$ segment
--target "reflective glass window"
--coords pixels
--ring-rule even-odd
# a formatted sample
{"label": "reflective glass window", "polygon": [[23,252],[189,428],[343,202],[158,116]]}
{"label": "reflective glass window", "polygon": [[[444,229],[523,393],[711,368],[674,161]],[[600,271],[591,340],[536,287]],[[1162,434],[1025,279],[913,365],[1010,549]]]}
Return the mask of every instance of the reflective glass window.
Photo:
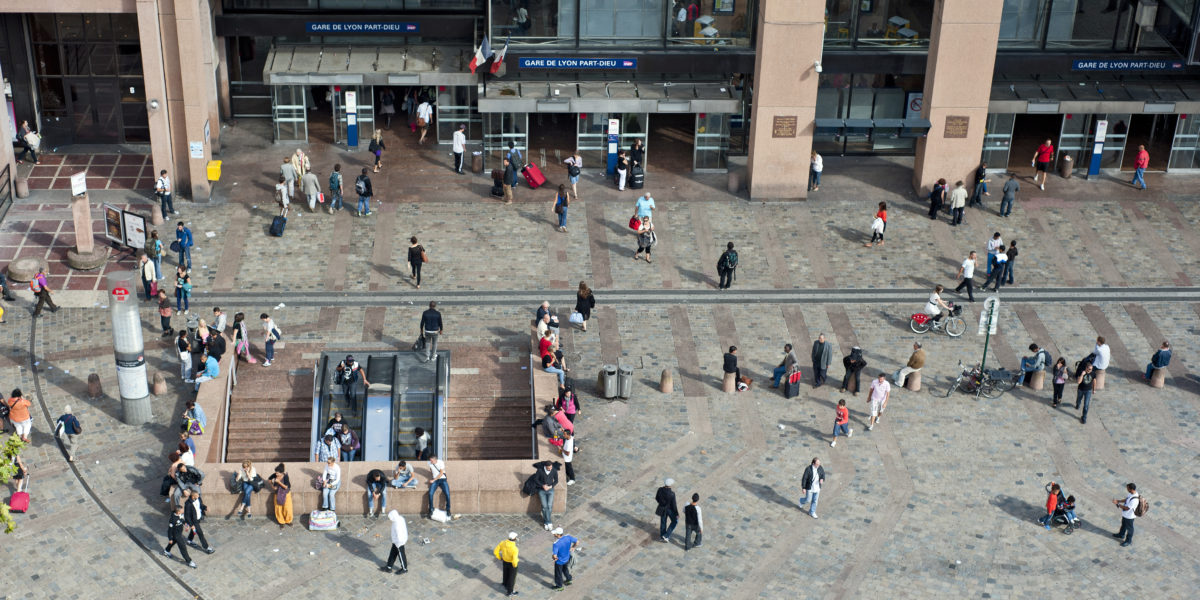
{"label": "reflective glass window", "polygon": [[1001,24],[999,36],[999,46],[1015,48],[1030,47],[1039,47],[1047,16],[1046,9],[1049,0],[1004,0]]}
{"label": "reflective glass window", "polygon": [[706,45],[724,45],[749,46],[751,42],[754,3],[750,0],[672,0],[664,5],[667,11],[667,32],[670,39],[676,43]]}
{"label": "reflective glass window", "polygon": [[934,0],[859,0],[857,27],[857,37],[859,45],[899,47],[923,46],[928,45],[932,25],[933,9]]}

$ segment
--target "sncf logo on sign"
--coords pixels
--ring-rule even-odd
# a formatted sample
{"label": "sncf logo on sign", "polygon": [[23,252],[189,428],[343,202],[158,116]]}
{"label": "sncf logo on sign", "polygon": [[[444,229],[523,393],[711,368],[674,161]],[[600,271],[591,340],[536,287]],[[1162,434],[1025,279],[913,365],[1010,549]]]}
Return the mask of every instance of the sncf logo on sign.
{"label": "sncf logo on sign", "polygon": [[128,289],[121,287],[116,287],[111,292],[117,301],[123,301],[127,300],[130,295],[130,291]]}

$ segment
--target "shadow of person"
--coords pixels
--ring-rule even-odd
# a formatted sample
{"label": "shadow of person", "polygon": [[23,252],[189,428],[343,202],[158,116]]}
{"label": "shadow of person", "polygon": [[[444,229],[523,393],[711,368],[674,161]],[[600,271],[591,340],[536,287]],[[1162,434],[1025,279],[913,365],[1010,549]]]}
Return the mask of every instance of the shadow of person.
{"label": "shadow of person", "polygon": [[738,483],[745,489],[752,494],[757,497],[779,505],[790,508],[794,508],[795,504],[791,502],[784,496],[779,493],[773,488],[767,485],[750,482],[743,479],[737,479]]}
{"label": "shadow of person", "polygon": [[[447,568],[454,570],[465,576],[479,581],[491,587],[502,589],[502,582],[483,575],[482,570],[459,560],[451,552],[441,552],[434,555],[442,560],[443,565]],[[489,552],[489,558],[492,558]]]}

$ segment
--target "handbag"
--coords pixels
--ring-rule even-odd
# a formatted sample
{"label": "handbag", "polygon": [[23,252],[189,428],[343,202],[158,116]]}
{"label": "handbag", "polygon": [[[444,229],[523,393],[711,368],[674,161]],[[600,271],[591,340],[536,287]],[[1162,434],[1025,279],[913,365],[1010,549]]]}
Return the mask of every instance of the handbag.
{"label": "handbag", "polygon": [[425,119],[423,118],[419,118],[418,121],[418,127],[422,127],[422,128],[426,127],[427,124]]}
{"label": "handbag", "polygon": [[203,427],[198,420],[188,418],[188,431],[190,435],[202,435],[204,432]]}
{"label": "handbag", "polygon": [[35,150],[39,149],[41,141],[40,136],[36,133],[31,131],[23,136],[24,141]]}
{"label": "handbag", "polygon": [[635,215],[629,220],[629,227],[635,231],[639,229],[641,222],[639,218]]}
{"label": "handbag", "polygon": [[170,243],[169,247],[171,251],[176,253],[181,252],[182,248],[181,243],[177,240]]}
{"label": "handbag", "polygon": [[265,482],[261,476],[261,475],[256,474],[254,478],[250,482],[255,492],[261,491],[265,484]]}
{"label": "handbag", "polygon": [[288,490],[283,488],[277,488],[275,494],[275,498],[276,504],[282,506],[286,504],[287,498]]}
{"label": "handbag", "polygon": [[798,383],[801,379],[801,373],[799,369],[798,369],[790,374],[788,379],[788,383]]}
{"label": "handbag", "polygon": [[561,215],[563,210],[562,204],[561,203],[557,203],[554,207],[554,213],[557,214]]}
{"label": "handbag", "polygon": [[575,324],[584,324],[584,319],[582,313],[577,311],[573,311],[569,317],[569,322]]}
{"label": "handbag", "polygon": [[421,259],[423,263],[427,263],[430,261],[429,260],[426,253],[424,249],[422,247],[421,254]]}
{"label": "handbag", "polygon": [[325,202],[325,197],[323,192],[322,192],[318,194],[318,202],[322,204]]}

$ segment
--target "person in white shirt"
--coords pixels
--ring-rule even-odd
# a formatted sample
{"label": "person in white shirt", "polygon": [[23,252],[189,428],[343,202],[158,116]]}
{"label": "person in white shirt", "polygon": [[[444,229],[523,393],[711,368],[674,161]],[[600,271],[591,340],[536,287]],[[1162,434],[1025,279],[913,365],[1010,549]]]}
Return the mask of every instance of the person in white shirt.
{"label": "person in white shirt", "polygon": [[463,165],[466,140],[465,132],[466,128],[466,124],[460,124],[458,128],[452,135],[452,149],[455,159],[455,171],[459,174],[463,174]]}
{"label": "person in white shirt", "polygon": [[1093,351],[1096,356],[1093,362],[1094,369],[1098,371],[1104,371],[1109,365],[1111,354],[1110,346],[1106,344],[1104,336],[1099,336]]}
{"label": "person in white shirt", "polygon": [[951,225],[956,226],[962,223],[963,219],[963,215],[967,201],[968,193],[964,186],[964,182],[960,180],[956,183],[956,187],[950,194],[950,205],[952,216]]}
{"label": "person in white shirt", "polygon": [[426,138],[428,129],[432,121],[433,111],[431,104],[427,100],[423,100],[417,108],[418,124],[421,134],[419,140],[419,144],[423,144]]}
{"label": "person in white shirt", "polygon": [[871,383],[869,387],[868,398],[870,405],[870,417],[868,423],[867,430],[871,431],[880,418],[882,413],[886,409],[886,405],[890,396],[890,385],[881,372],[879,377]]}
{"label": "person in white shirt", "polygon": [[435,455],[429,457],[428,465],[431,471],[431,477],[429,481],[429,504],[432,518],[432,512],[436,506],[434,501],[436,491],[441,488],[445,497],[445,512],[449,515],[451,508],[451,502],[444,462]]}
{"label": "person in white shirt", "polygon": [[574,485],[575,481],[575,472],[573,466],[573,456],[575,449],[575,445],[572,432],[564,429],[564,442],[562,448],[562,455],[565,465],[565,469],[567,477],[567,485]]}
{"label": "person in white shirt", "polygon": [[992,273],[994,266],[994,262],[998,253],[1000,252],[999,248],[1004,245],[1000,232],[995,232],[992,239],[988,241],[986,246],[988,258],[986,273],[988,276]]}
{"label": "person in white shirt", "polygon": [[962,280],[954,291],[961,294],[962,288],[966,288],[968,296],[970,302],[974,302],[973,291],[973,278],[974,272],[977,267],[977,253],[974,251],[970,251],[968,256],[963,262],[957,274]]}
{"label": "person in white shirt", "polygon": [[337,458],[333,456],[329,456],[326,460],[327,465],[323,472],[322,479],[323,483],[322,492],[322,510],[336,511],[336,493],[340,487],[341,472],[340,467],[337,463]]}
{"label": "person in white shirt", "polygon": [[938,283],[923,309],[924,314],[929,315],[936,322],[945,314],[949,312],[950,307],[946,302],[942,300],[940,294],[944,291],[944,287]]}
{"label": "person in white shirt", "polygon": [[1136,493],[1136,486],[1133,482],[1126,485],[1127,495],[1124,500],[1118,499],[1113,499],[1113,504],[1119,508],[1122,512],[1121,526],[1119,531],[1112,536],[1116,538],[1123,539],[1120,545],[1124,547],[1131,545],[1132,540],[1134,533],[1134,521],[1137,516],[1136,512],[1141,501],[1141,497]]}
{"label": "person in white shirt", "polygon": [[686,7],[681,3],[677,3],[678,10],[676,14],[676,22],[673,31],[673,35],[677,37],[685,34],[686,30],[687,14]]}
{"label": "person in white shirt", "polygon": [[805,503],[809,505],[808,514],[814,518],[818,518],[816,511],[820,491],[824,480],[825,474],[819,458],[814,457],[809,465],[802,474],[802,489],[805,494],[800,503],[801,510],[803,510]]}
{"label": "person in white shirt", "polygon": [[819,153],[814,150],[811,152],[810,163],[810,173],[808,187],[808,191],[817,191],[821,182],[821,174],[823,170],[823,159]]}

